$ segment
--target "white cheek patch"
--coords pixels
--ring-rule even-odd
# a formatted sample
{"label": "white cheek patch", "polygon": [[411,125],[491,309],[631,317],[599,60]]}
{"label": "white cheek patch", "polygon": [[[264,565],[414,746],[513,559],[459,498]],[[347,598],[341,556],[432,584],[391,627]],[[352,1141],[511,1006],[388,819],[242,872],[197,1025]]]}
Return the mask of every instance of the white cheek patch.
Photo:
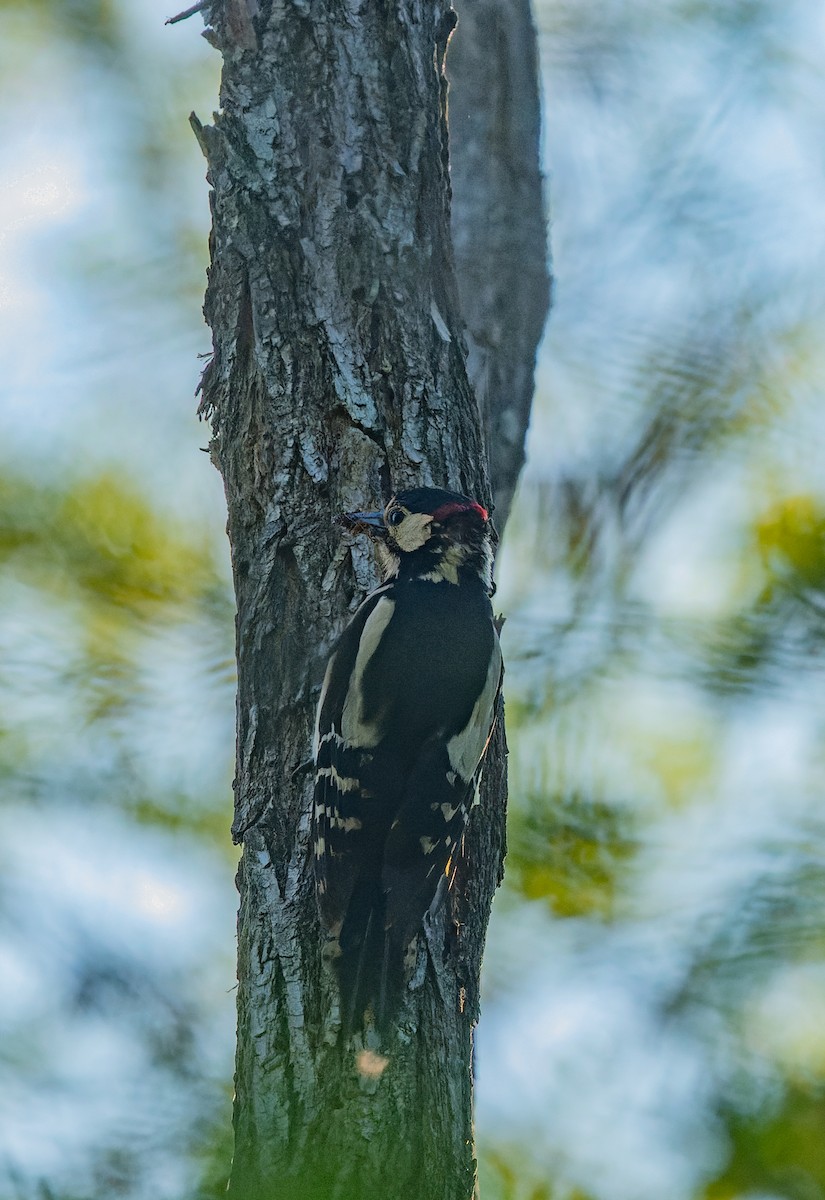
{"label": "white cheek patch", "polygon": [[431,530],[432,518],[429,514],[419,513],[409,513],[401,523],[392,529],[392,537],[400,549],[406,553],[410,553],[421,548],[429,539]]}

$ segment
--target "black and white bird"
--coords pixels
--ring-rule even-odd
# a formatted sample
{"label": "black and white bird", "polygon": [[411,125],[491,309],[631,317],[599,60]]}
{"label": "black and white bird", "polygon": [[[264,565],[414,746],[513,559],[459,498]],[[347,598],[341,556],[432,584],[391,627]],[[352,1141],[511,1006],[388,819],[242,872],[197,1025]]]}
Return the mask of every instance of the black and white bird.
{"label": "black and white bird", "polygon": [[487,511],[473,499],[443,489],[419,488],[398,493],[382,511],[345,513],[338,521],[353,533],[367,533],[374,541],[384,581],[360,606],[331,654],[318,707],[315,744],[314,857],[320,917],[328,932],[339,983],[342,1025],[347,1034],[371,1022],[384,1035],[396,1015],[409,968],[406,959],[438,890],[451,884],[455,857],[472,801],[477,772],[490,738],[502,672],[502,660],[491,606],[492,530]]}

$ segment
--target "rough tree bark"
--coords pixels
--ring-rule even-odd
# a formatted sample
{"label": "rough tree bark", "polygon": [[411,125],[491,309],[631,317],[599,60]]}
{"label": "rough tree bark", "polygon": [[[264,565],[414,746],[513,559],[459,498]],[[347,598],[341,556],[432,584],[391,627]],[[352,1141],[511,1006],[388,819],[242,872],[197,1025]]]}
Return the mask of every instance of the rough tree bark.
{"label": "rough tree bark", "polygon": [[[443,0],[213,0],[203,6],[209,38],[224,56],[220,111],[211,127],[192,122],[208,162],[213,224],[206,316],[213,332],[213,357],[202,378],[202,411],[213,423],[212,455],[224,478],[237,605],[238,702],[235,837],[244,844],[239,871],[239,973],[234,1160],[229,1194],[240,1196],[469,1199],[476,1179],[472,1127],[472,1029],[478,1015],[478,976],[489,907],[502,870],[506,788],[503,731],[499,730],[449,904],[426,931],[396,1048],[385,1064],[341,1045],[334,1019],[334,988],[319,959],[320,935],[306,852],[311,785],[308,763],[314,706],[326,657],[337,634],[375,576],[364,548],[350,544],[331,523],[334,513],[383,501],[391,490],[414,484],[444,485],[491,500],[479,410],[470,385],[451,243],[444,58],[455,15]],[[468,174],[480,139],[489,138],[489,154],[518,157],[531,194],[526,214],[509,212],[507,235],[523,257],[542,258],[543,236],[534,234],[540,199],[536,66],[529,11],[516,0],[511,20],[522,25],[522,62],[510,64],[494,139],[479,128],[466,140]],[[496,337],[481,334],[492,383],[484,387],[491,429],[511,398],[507,361],[520,380],[531,379],[536,339],[522,336],[520,311],[494,290],[482,289],[474,331],[495,327]],[[533,288],[529,328],[539,330],[546,306],[546,290]],[[520,461],[517,454],[501,469],[500,490],[510,497]],[[480,215],[470,206],[456,222],[469,245]],[[487,71],[501,70],[500,41],[488,47]],[[528,412],[522,397],[516,407],[520,449]],[[503,218],[506,202],[491,191],[489,213]],[[477,230],[480,246],[490,246],[490,221]],[[501,341],[510,335],[519,346],[501,357]],[[484,324],[494,294],[493,326]]]}

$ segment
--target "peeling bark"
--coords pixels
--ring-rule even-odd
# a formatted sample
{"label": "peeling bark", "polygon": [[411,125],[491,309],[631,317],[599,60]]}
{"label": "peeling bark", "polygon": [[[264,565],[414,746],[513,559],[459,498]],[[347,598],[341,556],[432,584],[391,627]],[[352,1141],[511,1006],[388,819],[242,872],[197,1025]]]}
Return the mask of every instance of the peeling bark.
{"label": "peeling bark", "polygon": [[307,854],[312,775],[307,767],[315,702],[329,648],[375,576],[364,546],[348,544],[332,523],[333,514],[379,503],[393,490],[420,483],[448,487],[491,500],[479,411],[469,382],[451,244],[444,57],[455,14],[442,0],[337,0],[212,0],[207,35],[224,57],[220,111],[211,127],[192,122],[208,162],[213,224],[205,314],[213,332],[213,357],[203,376],[201,412],[212,422],[211,453],[224,478],[237,605],[238,698],[234,836],[244,844],[240,866],[238,1035],[233,1196],[469,1200],[476,1178],[472,1126],[472,1029],[478,1015],[478,975],[490,904],[502,870],[506,789],[503,729],[499,728],[449,903],[425,931],[397,1045],[382,1073],[373,1075],[337,1037],[334,985],[319,961],[320,935]]}

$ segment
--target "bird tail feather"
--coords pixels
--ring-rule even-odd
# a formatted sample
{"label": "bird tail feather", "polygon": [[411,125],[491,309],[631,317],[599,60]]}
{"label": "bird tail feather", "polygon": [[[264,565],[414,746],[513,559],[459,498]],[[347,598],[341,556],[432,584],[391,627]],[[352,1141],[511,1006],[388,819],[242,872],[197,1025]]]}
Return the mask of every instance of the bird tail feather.
{"label": "bird tail feather", "polygon": [[341,1018],[344,1035],[347,1039],[366,1027],[369,1014],[383,1041],[389,1035],[400,1006],[404,981],[404,955],[397,945],[392,930],[386,928],[386,901],[380,879],[360,880],[353,892],[339,939],[340,954],[336,961],[341,1004]]}

